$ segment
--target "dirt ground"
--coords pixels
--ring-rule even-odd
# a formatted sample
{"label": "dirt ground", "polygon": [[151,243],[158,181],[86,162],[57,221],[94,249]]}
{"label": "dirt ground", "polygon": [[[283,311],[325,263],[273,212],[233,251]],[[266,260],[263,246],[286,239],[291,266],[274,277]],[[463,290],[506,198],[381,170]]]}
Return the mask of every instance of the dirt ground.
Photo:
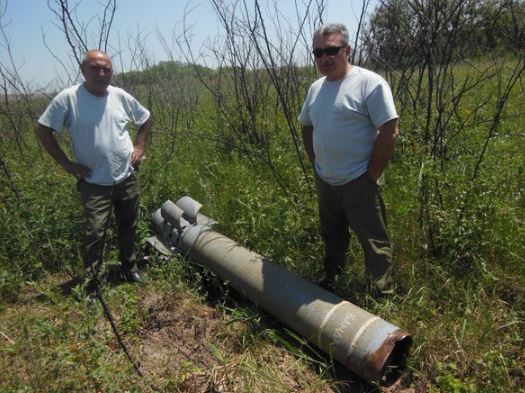
{"label": "dirt ground", "polygon": [[189,301],[180,292],[173,292],[167,300],[154,292],[144,291],[141,306],[145,315],[144,324],[141,328],[140,339],[141,364],[143,372],[175,383],[180,390],[190,392],[198,392],[231,391],[236,381],[218,380],[218,374],[217,360],[213,353],[211,345],[224,329],[225,322],[220,314],[210,307]]}
{"label": "dirt ground", "polygon": [[[225,392],[248,391],[240,365],[243,361],[243,350],[240,337],[249,326],[212,306],[189,298],[187,293],[176,289],[167,297],[158,294],[151,290],[144,290],[141,294],[141,308],[145,316],[144,323],[140,329],[140,347],[141,369],[153,378],[184,392]],[[338,369],[341,379],[337,374],[323,380],[314,369],[307,367],[299,373],[295,370],[298,360],[295,356],[276,345],[269,343],[267,347],[269,363],[279,362],[279,366],[264,364],[264,355],[259,365],[276,368],[275,382],[280,391],[296,392],[351,393],[380,392],[377,387],[365,383],[359,380],[348,382],[344,370]],[[411,389],[403,388],[400,383],[381,391],[392,393],[416,393]],[[264,391],[264,383],[259,386],[255,383],[254,391]]]}

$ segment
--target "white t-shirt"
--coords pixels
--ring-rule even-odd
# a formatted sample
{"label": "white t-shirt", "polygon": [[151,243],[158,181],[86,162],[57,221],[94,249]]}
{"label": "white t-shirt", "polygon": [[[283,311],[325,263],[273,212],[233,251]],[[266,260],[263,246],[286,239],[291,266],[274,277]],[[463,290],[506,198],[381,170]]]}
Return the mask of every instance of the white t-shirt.
{"label": "white t-shirt", "polygon": [[301,112],[298,118],[301,124],[313,127],[313,145],[315,156],[315,165],[316,171],[323,180],[332,185],[342,185],[357,178],[367,171],[369,161],[378,132],[378,128],[388,121],[398,117],[395,107],[391,91],[386,81],[380,76],[373,72],[354,65],[344,78],[336,81],[328,81],[324,76],[313,83],[309,90]]}
{"label": "white t-shirt", "polygon": [[128,123],[133,123],[140,126],[148,120],[150,112],[128,93],[117,87],[109,86],[107,95],[102,97],[96,96],[89,93],[83,84],[78,84],[62,91],[56,95],[37,122],[58,132],[64,127],[68,129],[71,135],[73,153],[76,161],[91,168],[91,175],[85,179],[91,183],[102,185],[111,185],[125,180],[133,171],[131,164],[131,155],[133,151],[133,145],[128,129]]}

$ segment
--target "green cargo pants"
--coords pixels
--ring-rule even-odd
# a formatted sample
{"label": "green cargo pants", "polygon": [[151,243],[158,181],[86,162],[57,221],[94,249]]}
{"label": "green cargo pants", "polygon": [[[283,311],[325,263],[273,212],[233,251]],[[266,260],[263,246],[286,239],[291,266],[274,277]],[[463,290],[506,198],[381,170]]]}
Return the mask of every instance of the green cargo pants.
{"label": "green cargo pants", "polygon": [[133,265],[136,229],[139,212],[139,197],[140,191],[139,182],[135,171],[126,180],[111,186],[105,186],[93,184],[81,180],[77,181],[77,188],[80,193],[81,200],[84,207],[85,217],[84,262],[84,269],[101,269],[96,263],[100,259],[103,247],[104,233],[113,209],[117,227],[119,254],[119,259],[124,269],[130,269]]}
{"label": "green cargo pants", "polygon": [[389,289],[392,284],[391,272],[392,266],[392,250],[386,226],[386,212],[381,193],[381,188],[365,173],[360,177],[346,184],[334,186],[327,183],[316,175],[321,232],[325,246],[325,256],[323,261],[326,277],[332,280],[340,273],[346,261],[346,255],[350,242],[351,237],[349,227],[354,231],[363,249],[365,258],[365,271],[379,290]]}

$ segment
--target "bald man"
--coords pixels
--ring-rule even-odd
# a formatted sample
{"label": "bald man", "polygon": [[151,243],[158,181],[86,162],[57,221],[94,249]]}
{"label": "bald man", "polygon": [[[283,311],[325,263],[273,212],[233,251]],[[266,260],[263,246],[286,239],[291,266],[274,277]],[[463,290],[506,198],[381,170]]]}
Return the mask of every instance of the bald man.
{"label": "bald man", "polygon": [[[145,146],[152,123],[149,111],[145,108],[133,97],[122,89],[110,85],[113,74],[113,68],[110,56],[99,50],[91,50],[85,53],[80,68],[85,81],[61,91],[51,102],[38,121],[36,135],[46,150],[65,171],[77,179],[77,186],[85,212],[84,268],[89,279],[95,278],[100,269],[104,232],[113,209],[118,232],[119,257],[121,278],[140,283],[141,279],[135,266],[134,255],[136,226],[139,212],[139,196],[140,190],[136,170],[137,166],[143,158]],[[69,131],[71,137],[73,160],[66,155],[55,138],[55,133],[61,131],[64,127]],[[133,144],[128,128],[130,122],[138,126],[137,136]]]}

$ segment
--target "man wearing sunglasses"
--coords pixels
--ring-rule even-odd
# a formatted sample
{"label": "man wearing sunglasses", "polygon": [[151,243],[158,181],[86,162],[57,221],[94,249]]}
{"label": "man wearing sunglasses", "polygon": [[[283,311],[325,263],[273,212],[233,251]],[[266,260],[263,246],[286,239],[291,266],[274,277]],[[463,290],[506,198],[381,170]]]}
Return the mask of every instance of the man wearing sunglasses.
{"label": "man wearing sunglasses", "polygon": [[[114,211],[118,233],[119,257],[121,264],[121,278],[137,282],[141,281],[134,260],[135,233],[139,211],[139,184],[136,172],[138,165],[144,157],[144,150],[152,123],[150,119],[150,112],[128,93],[121,89],[109,85],[113,75],[112,62],[107,54],[98,50],[91,50],[85,53],[80,69],[85,79],[83,83],[67,88],[55,96],[38,121],[36,132],[38,138],[46,150],[65,171],[77,179],[77,187],[84,207],[86,222],[84,261],[88,282],[92,289],[100,266],[104,237],[112,210]],[[58,143],[54,133],[66,127],[70,134],[74,160],[69,159]],[[132,142],[128,129],[128,123],[134,123],[138,128],[135,144]]]}
{"label": "man wearing sunglasses", "polygon": [[364,251],[366,275],[371,279],[374,290],[390,293],[392,289],[391,267],[392,263],[392,250],[386,226],[386,213],[378,181],[393,153],[399,132],[398,118],[390,88],[384,79],[375,73],[349,63],[350,48],[348,31],[343,24],[329,24],[316,29],[313,38],[313,53],[317,69],[324,76],[313,83],[309,90],[299,117],[306,152],[315,169],[321,231],[325,247],[324,266],[325,275],[319,284],[327,289],[331,290],[346,261],[346,254],[350,241],[349,227],[355,233]]}

